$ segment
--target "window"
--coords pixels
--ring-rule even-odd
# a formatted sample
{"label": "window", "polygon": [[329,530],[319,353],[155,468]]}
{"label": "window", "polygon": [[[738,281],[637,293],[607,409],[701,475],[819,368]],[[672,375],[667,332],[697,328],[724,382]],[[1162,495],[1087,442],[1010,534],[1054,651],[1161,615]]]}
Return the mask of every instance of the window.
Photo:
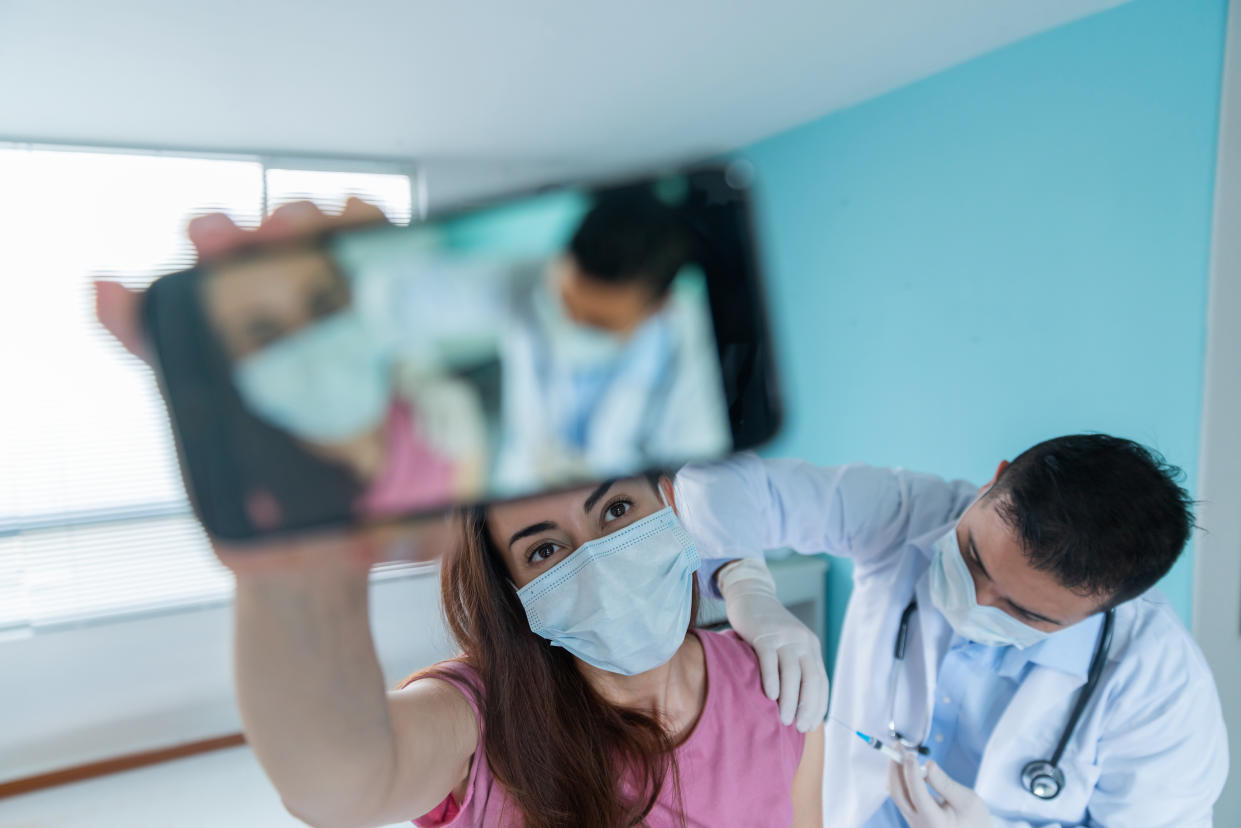
{"label": "window", "polygon": [[0,145],[0,278],[7,291],[0,304],[0,524],[0,634],[25,634],[40,628],[225,599],[232,580],[213,557],[187,503],[162,402],[149,370],[114,343],[94,320],[92,279],[103,275],[139,288],[161,273],[189,266],[194,258],[183,228],[191,215],[221,210],[243,226],[254,226],[271,205],[306,197],[333,211],[351,194],[378,203],[395,223],[408,223],[413,209],[408,173],[317,163],[314,170],[259,159],[45,149]]}

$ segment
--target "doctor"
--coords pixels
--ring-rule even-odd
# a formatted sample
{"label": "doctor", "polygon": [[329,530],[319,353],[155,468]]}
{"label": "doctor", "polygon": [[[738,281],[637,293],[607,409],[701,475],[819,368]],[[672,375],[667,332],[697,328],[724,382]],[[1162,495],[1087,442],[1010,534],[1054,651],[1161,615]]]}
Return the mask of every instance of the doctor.
{"label": "doctor", "polygon": [[[715,565],[782,547],[852,558],[854,586],[844,625],[826,735],[825,825],[933,828],[1005,826],[1208,826],[1227,771],[1226,737],[1216,686],[1201,653],[1162,595],[1152,588],[1181,554],[1193,525],[1190,499],[1175,481],[1177,470],[1137,443],[1103,435],[1075,435],[1049,440],[1024,452],[982,488],[916,473],[854,465],[835,468],[742,455],[721,464],[687,467],[677,477],[676,498],[683,522]],[[890,762],[855,736],[855,729],[907,750],[904,763]],[[742,561],[722,567],[715,578],[728,598],[738,571],[749,567]],[[920,780],[922,762],[935,799]]]}

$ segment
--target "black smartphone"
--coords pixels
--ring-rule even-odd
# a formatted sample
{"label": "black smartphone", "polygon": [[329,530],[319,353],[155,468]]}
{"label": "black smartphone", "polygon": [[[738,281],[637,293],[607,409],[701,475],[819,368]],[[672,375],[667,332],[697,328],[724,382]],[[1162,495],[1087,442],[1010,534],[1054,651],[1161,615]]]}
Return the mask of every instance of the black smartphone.
{"label": "black smartphone", "polygon": [[336,231],[290,244],[259,246],[157,279],[145,295],[143,317],[192,502],[207,532],[221,539],[243,541],[318,527],[402,520],[458,506],[519,497],[716,458],[764,443],[779,429],[780,405],[761,288],[747,168],[740,163],[699,166],[622,181],[545,188],[434,216],[409,227],[375,226]]}

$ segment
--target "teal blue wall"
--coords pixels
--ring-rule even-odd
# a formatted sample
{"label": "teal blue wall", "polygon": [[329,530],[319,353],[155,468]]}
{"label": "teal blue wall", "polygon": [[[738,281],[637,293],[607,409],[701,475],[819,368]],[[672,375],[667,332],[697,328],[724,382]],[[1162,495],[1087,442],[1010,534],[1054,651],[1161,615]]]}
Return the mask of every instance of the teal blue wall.
{"label": "teal blue wall", "polygon": [[446,248],[476,252],[536,257],[550,256],[560,253],[567,244],[589,206],[587,197],[574,189],[535,195],[516,202],[505,203],[484,211],[441,220],[436,224]]}
{"label": "teal blue wall", "polygon": [[[772,302],[789,403],[786,431],[767,453],[830,463],[862,460],[986,482],[999,461],[1046,437],[1083,430],[1112,432],[1155,446],[1195,482],[1202,389],[1209,240],[1226,0],[1138,0],[1030,39],[877,99],[776,136],[742,152],[757,165]],[[1190,616],[1192,557],[1187,554],[1161,584],[1183,619]],[[848,564],[836,561],[829,590],[832,656],[849,588]]]}

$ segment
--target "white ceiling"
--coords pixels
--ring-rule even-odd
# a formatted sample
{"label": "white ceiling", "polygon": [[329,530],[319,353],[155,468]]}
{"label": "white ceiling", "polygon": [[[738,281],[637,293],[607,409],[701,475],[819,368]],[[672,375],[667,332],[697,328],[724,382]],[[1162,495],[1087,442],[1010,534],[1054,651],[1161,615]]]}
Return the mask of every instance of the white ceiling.
{"label": "white ceiling", "polygon": [[902,85],[1031,34],[1123,2],[1119,0],[659,0],[592,2],[565,0],[318,0],[209,0],[205,2],[0,0],[0,139],[221,150],[268,151],[428,159],[504,159],[600,166],[726,150]]}

